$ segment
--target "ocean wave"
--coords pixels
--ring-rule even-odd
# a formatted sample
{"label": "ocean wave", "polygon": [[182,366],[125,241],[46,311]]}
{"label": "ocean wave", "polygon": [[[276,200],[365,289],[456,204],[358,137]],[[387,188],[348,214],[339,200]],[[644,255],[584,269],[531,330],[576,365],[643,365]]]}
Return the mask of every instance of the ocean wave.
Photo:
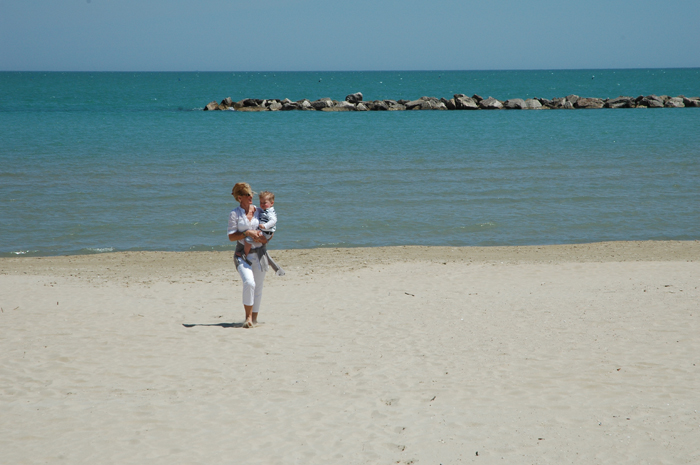
{"label": "ocean wave", "polygon": [[100,248],[87,248],[82,250],[86,253],[106,253],[113,252],[116,250],[112,247],[104,247]]}
{"label": "ocean wave", "polygon": [[15,255],[23,255],[28,254],[37,253],[40,251],[38,250],[19,250],[21,251],[16,251],[10,252],[10,254]]}

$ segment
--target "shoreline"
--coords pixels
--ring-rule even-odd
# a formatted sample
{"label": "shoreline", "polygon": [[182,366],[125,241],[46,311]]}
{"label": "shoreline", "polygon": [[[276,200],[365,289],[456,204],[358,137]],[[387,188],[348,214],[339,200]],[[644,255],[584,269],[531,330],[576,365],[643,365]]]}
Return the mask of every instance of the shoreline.
{"label": "shoreline", "polygon": [[[607,262],[652,261],[700,261],[700,240],[690,241],[623,241],[568,244],[513,246],[392,246],[345,248],[283,249],[269,249],[270,254],[284,267],[313,267],[319,269],[353,269],[382,264],[430,261],[456,263],[498,262],[513,264],[528,263]],[[131,274],[135,277],[147,274],[160,267],[177,269],[188,273],[207,270],[207,266],[217,269],[232,269],[231,261],[232,251],[131,251],[76,255],[25,257],[0,257],[0,275],[25,274],[35,275],[48,273],[60,276],[69,276],[83,272],[102,272],[103,276],[127,278]]]}

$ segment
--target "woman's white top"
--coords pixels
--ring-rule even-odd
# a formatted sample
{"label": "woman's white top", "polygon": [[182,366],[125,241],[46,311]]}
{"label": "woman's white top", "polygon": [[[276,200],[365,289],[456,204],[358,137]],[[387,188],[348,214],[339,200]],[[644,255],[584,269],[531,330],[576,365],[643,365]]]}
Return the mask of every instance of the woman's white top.
{"label": "woman's white top", "polygon": [[[242,206],[232,210],[229,216],[228,227],[228,234],[239,232],[244,232],[252,229],[257,230],[259,225],[259,217],[260,209],[256,206],[252,219],[249,221]],[[250,244],[253,248],[261,247],[263,244],[259,242],[254,242]],[[244,244],[244,238],[238,241],[239,243]]]}

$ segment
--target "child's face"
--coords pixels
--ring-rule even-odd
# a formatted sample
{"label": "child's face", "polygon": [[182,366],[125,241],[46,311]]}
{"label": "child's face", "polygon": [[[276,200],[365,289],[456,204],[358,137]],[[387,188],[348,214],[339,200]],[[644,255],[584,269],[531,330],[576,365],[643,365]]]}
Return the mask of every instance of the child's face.
{"label": "child's face", "polygon": [[260,208],[264,210],[268,209],[274,205],[274,200],[268,197],[261,197],[260,200]]}

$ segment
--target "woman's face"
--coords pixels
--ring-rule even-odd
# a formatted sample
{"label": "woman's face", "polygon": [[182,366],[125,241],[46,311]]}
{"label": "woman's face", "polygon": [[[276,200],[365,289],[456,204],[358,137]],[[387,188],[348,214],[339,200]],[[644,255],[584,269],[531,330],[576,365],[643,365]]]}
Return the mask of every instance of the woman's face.
{"label": "woman's face", "polygon": [[244,208],[244,209],[248,207],[252,204],[253,198],[253,197],[251,193],[246,193],[248,194],[239,194],[239,198],[240,206]]}

